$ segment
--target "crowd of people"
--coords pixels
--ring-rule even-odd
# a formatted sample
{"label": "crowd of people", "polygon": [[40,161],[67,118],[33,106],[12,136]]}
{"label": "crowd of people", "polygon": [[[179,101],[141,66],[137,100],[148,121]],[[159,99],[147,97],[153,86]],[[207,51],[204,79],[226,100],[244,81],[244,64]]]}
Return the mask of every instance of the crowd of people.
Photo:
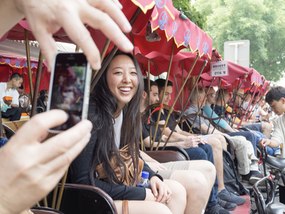
{"label": "crowd of people", "polygon": [[[20,20],[25,17],[28,21],[35,37],[40,43],[42,52],[50,65],[56,51],[52,35],[62,26],[73,41],[82,48],[93,69],[100,69],[100,53],[83,24],[103,31],[123,52],[118,51],[104,71],[90,96],[88,120],[83,120],[73,127],[43,142],[49,128],[63,124],[68,118],[64,111],[54,110],[36,115],[15,134],[0,151],[0,213],[17,214],[30,207],[50,192],[70,165],[70,179],[74,183],[96,186],[103,190],[111,196],[119,213],[122,213],[123,201],[127,199],[129,213],[193,213],[226,214],[245,202],[245,199],[232,193],[225,188],[223,173],[223,150],[227,150],[227,139],[232,141],[238,164],[238,170],[244,180],[254,183],[262,177],[257,166],[256,147],[265,148],[274,156],[281,157],[280,145],[284,143],[285,133],[284,127],[285,119],[283,114],[285,110],[285,87],[272,87],[266,95],[265,100],[258,100],[256,106],[252,106],[253,111],[250,120],[241,123],[247,131],[238,130],[237,126],[240,122],[229,107],[230,95],[225,89],[197,88],[198,93],[193,93],[190,104],[184,114],[187,121],[198,132],[193,134],[176,125],[156,129],[140,117],[149,104],[161,103],[170,105],[173,83],[159,78],[154,82],[150,81],[150,91],[148,87],[148,82],[144,80],[136,59],[129,53],[133,46],[123,33],[132,30],[122,11],[122,7],[117,0],[98,1],[53,0],[36,4],[31,0],[1,0],[0,16],[8,20],[0,27],[0,37]],[[158,141],[168,141],[168,145],[184,147],[191,161],[171,162],[161,164],[140,150],[139,142],[142,135],[144,145],[148,147],[152,144],[150,132],[156,133],[154,144],[160,146]],[[0,96],[5,104],[7,114],[16,110],[20,112],[17,88],[21,86],[23,78],[13,74],[9,82],[0,84]],[[158,120],[160,125],[165,124],[169,111],[163,108],[161,116],[157,111],[142,116],[147,119]],[[136,184],[143,170],[149,172],[150,188],[136,187]],[[244,105],[243,97],[256,95],[239,90],[235,92],[238,106]],[[42,91],[38,100],[45,108],[48,101],[46,91]],[[272,119],[266,113],[269,107],[262,109],[266,102],[277,116]],[[171,113],[168,123],[175,122],[175,116]],[[212,121],[220,128],[219,130],[210,123]],[[4,99],[5,95],[14,99]],[[196,117],[186,117],[192,114]]]}

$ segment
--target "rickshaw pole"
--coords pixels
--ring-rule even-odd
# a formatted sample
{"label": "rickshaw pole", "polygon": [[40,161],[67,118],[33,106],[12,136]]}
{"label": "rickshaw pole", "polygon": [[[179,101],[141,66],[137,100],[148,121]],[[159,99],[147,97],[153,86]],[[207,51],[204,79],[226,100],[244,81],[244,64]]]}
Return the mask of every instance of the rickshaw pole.
{"label": "rickshaw pole", "polygon": [[[186,83],[186,81],[184,81],[171,107],[168,114],[163,128],[159,139],[158,144],[156,148],[156,150],[158,150],[160,142],[162,137],[167,124],[171,114],[172,114],[173,110],[174,110],[174,106],[176,103]],[[196,57],[186,77],[186,79],[188,79],[192,72],[198,60],[199,54],[197,53]],[[167,86],[167,81],[166,84]],[[203,67],[204,69],[204,66]],[[203,72],[203,69],[202,70]],[[162,100],[163,102],[163,99]]]}
{"label": "rickshaw pole", "polygon": [[34,96],[33,96],[34,98],[32,104],[31,118],[32,117],[36,114],[37,99],[36,99],[38,94],[40,83],[42,72],[43,56],[40,50],[39,54],[39,58],[37,72],[35,85]]}
{"label": "rickshaw pole", "polygon": [[[254,96],[252,96],[250,101],[249,102],[249,103],[245,111],[245,114],[246,114],[251,105],[254,98]],[[239,124],[238,124],[237,128],[239,128],[245,115],[244,114],[241,119]],[[253,95],[256,93],[257,89],[257,87],[256,87],[253,93]],[[247,117],[245,121],[248,119]],[[250,116],[250,111],[249,114]],[[234,124],[234,121],[233,122]]]}
{"label": "rickshaw pole", "polygon": [[[237,114],[236,114],[233,121],[232,120],[231,127],[233,127],[234,122],[237,116]],[[241,105],[242,105],[246,97],[246,94],[244,94],[243,99]],[[249,90],[250,92],[252,90],[253,86],[252,84],[251,87]],[[229,101],[229,104],[232,100],[231,98]],[[245,113],[246,115],[247,110]],[[251,105],[251,100],[250,103]],[[232,112],[233,114],[233,111]]]}
{"label": "rickshaw pole", "polygon": [[33,100],[34,96],[33,98],[34,92],[33,87],[32,74],[31,69],[30,52],[29,40],[28,35],[28,30],[25,29],[25,42],[26,52],[27,62],[28,70],[29,84],[30,90],[31,100],[33,104]]}
{"label": "rickshaw pole", "polygon": [[52,204],[51,208],[55,209],[56,201],[56,199],[58,191],[58,184],[57,184],[54,189],[53,195]]}
{"label": "rickshaw pole", "polygon": [[[196,79],[192,89],[191,92],[190,92],[185,104],[182,110],[180,115],[176,121],[182,120],[181,119],[181,118],[186,108],[188,102],[189,102],[193,92],[194,92],[196,86],[204,68],[206,65],[208,61],[206,59],[200,71],[198,77],[197,75],[197,79]],[[176,122],[174,129],[173,128],[165,143],[163,147],[163,149],[165,148],[173,132],[177,125],[177,124]],[[186,81],[183,83],[186,84]],[[157,148],[158,150],[158,147]]]}
{"label": "rickshaw pole", "polygon": [[[220,76],[219,78],[219,90],[221,87],[221,80],[222,80]],[[216,103],[217,100],[215,98],[213,109],[214,109],[215,109]],[[211,119],[213,116],[214,110],[212,111],[211,114]],[[208,127],[207,134],[209,132],[210,124]],[[213,133],[215,129],[215,128],[214,126],[212,133],[210,134],[214,134]]]}
{"label": "rickshaw pole", "polygon": [[[185,83],[184,82],[184,58],[182,61],[182,73],[181,84]],[[184,94],[184,90],[182,90],[181,96],[182,96],[181,100],[182,98],[182,103],[181,108],[183,108]],[[186,82],[186,79],[185,80]]]}
{"label": "rickshaw pole", "polygon": [[[104,65],[103,63],[101,68],[97,73],[97,74],[93,80],[92,79],[91,88],[91,92],[92,92],[95,86],[102,75],[107,66],[109,65],[112,59],[116,52],[117,52],[118,48],[117,46],[114,46],[109,55],[107,59],[106,58]],[[141,11],[140,7],[139,9],[138,7],[137,9],[132,17],[130,21],[130,24],[133,25],[133,24],[139,15]]]}
{"label": "rickshaw pole", "polygon": [[[134,39],[132,33],[133,32],[130,32],[130,36],[132,41],[133,46],[134,44]],[[135,56],[135,47],[133,50],[133,56]]]}
{"label": "rickshaw pole", "polygon": [[[225,113],[223,112],[226,112],[226,107],[227,103],[225,102],[224,95],[224,88],[221,94],[222,98],[222,103],[221,101],[223,107],[224,105],[225,109],[224,107],[221,112],[221,116]],[[217,126],[219,124],[222,118],[222,117],[220,117],[217,123]],[[212,116],[213,116],[213,112],[212,111],[211,118],[212,119],[213,119]],[[209,126],[208,129],[209,131]],[[218,95],[219,97],[219,94]],[[217,96],[216,97],[217,99]],[[215,127],[214,128],[215,130]]]}
{"label": "rickshaw pole", "polygon": [[[178,86],[177,79],[175,75],[174,78],[174,79],[176,87],[177,93],[179,91]],[[179,101],[181,108],[183,108],[180,96],[179,97]],[[182,91],[183,93],[183,90]]]}
{"label": "rickshaw pole", "polygon": [[[151,105],[150,98],[150,93],[151,89],[150,84],[150,59],[148,59],[148,105]],[[151,124],[150,127],[150,132],[149,130],[150,137],[150,141],[151,141],[152,137],[152,133]],[[153,147],[154,142],[151,142],[150,143],[151,147]],[[151,115],[151,109],[149,109],[149,115]],[[141,147],[143,150],[143,145]]]}
{"label": "rickshaw pole", "polygon": [[[238,84],[236,88],[236,92],[233,96],[233,97],[229,102],[229,103],[233,100],[234,100],[233,103],[232,113],[234,113],[234,111],[236,107],[235,108],[236,104],[236,95],[238,91],[244,82],[245,80],[246,79],[242,80],[241,84]],[[233,127],[234,122],[237,116],[237,114],[236,114],[233,121],[232,122],[231,128],[232,127]],[[243,97],[243,100],[241,104],[242,106],[242,104],[245,99],[245,97]]]}
{"label": "rickshaw pole", "polygon": [[67,170],[62,180],[61,184],[58,198],[56,208],[56,210],[59,210],[60,208],[62,197],[65,184],[67,176],[68,170]]}
{"label": "rickshaw pole", "polygon": [[[212,78],[212,80],[208,89],[206,93],[205,92],[205,97],[203,98],[203,102],[202,102],[203,104],[205,100],[207,95],[208,94],[213,82],[215,78]],[[198,106],[198,111],[194,119],[195,121],[202,107],[202,105],[200,106]],[[197,95],[198,97],[198,87],[196,87],[198,85],[195,86],[196,90]],[[193,123],[190,128],[190,132],[191,131],[194,125],[194,123]],[[201,122],[199,119],[199,124]],[[209,130],[209,127],[208,128]],[[200,131],[201,133],[201,130]]]}
{"label": "rickshaw pole", "polygon": [[[161,112],[163,107],[163,103],[165,95],[165,93],[168,81],[171,68],[173,57],[174,50],[175,44],[174,39],[173,41],[173,45],[172,47],[170,59],[168,68],[167,75],[163,91],[162,99],[161,101],[159,110],[158,115],[157,121],[154,134],[153,141],[154,142],[155,142],[155,138],[157,133],[158,125],[158,124],[160,120]],[[159,145],[162,135],[161,133],[161,135],[159,141],[157,145],[157,150],[159,146]],[[164,130],[167,123],[165,123],[164,127],[162,132],[162,134]],[[151,150],[153,150],[153,146],[152,144]],[[169,110],[172,112],[172,109]],[[169,113],[170,115],[170,112]]]}
{"label": "rickshaw pole", "polygon": [[[255,107],[255,106],[258,101],[256,100],[259,100],[261,96],[259,95],[261,95],[261,91],[259,89],[259,91],[254,103],[253,102],[253,107]],[[254,108],[252,108],[247,116],[246,120],[248,120],[253,109]],[[256,87],[256,92],[258,89],[258,87]],[[262,94],[263,96],[263,93]]]}
{"label": "rickshaw pole", "polygon": [[[107,39],[103,48],[101,55],[101,64],[105,56],[111,41],[112,40]],[[92,81],[94,79],[97,74],[99,70],[95,70],[94,72],[93,70],[93,74]]]}
{"label": "rickshaw pole", "polygon": [[151,59],[155,67],[157,75],[159,78],[159,74],[157,66],[154,60],[152,59]]}

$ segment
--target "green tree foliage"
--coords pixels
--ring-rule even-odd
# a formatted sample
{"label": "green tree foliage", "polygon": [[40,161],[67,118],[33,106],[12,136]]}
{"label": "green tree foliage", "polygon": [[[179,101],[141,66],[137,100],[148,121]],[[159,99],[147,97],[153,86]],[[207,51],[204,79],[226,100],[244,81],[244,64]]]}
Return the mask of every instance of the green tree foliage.
{"label": "green tree foliage", "polygon": [[197,11],[195,7],[191,5],[190,0],[172,0],[173,4],[173,6],[185,15],[190,20],[200,28],[203,30],[205,30],[206,26],[206,14],[203,12],[201,13]]}
{"label": "green tree foliage", "polygon": [[207,27],[206,32],[213,38],[213,46],[216,47],[220,54],[223,56],[224,42],[238,40],[250,40],[250,67],[254,68],[266,77],[266,79],[276,81],[283,75],[285,66],[284,56],[285,52],[285,24],[284,20],[285,14],[284,0],[213,0],[209,1],[199,0],[195,0],[195,6],[199,12],[203,12],[207,14]]}

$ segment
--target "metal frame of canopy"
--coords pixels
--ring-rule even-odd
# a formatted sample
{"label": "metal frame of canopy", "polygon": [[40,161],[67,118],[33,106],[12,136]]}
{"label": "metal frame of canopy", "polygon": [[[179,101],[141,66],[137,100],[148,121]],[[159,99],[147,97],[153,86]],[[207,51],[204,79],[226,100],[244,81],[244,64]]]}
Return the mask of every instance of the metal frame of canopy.
{"label": "metal frame of canopy", "polygon": [[[42,64],[43,58],[41,52],[39,54],[39,65],[38,67],[35,85],[35,90],[33,90],[33,86],[31,68],[29,48],[29,39],[33,40],[35,39],[30,31],[29,27],[26,20],[23,20],[17,25],[1,39],[5,38],[16,39],[12,37],[14,36],[23,38],[24,34],[25,41],[27,58],[29,81],[31,91],[31,95],[33,106],[32,112],[31,116],[35,115],[36,99],[38,91],[39,85],[39,81],[41,76],[42,70]],[[128,17],[132,26],[139,25],[133,29],[138,31],[131,34],[135,37],[134,33],[139,33],[143,26],[142,19],[139,17],[150,15],[153,11],[154,6],[156,6],[157,15],[160,9],[164,10],[161,13],[165,12],[166,6],[164,9],[160,8],[161,5],[156,1],[150,0],[144,1],[146,0],[130,0],[135,4],[134,11],[128,13]],[[167,38],[167,41],[172,39],[174,41],[171,43],[171,59],[169,63],[169,66],[167,78],[168,81],[174,50],[177,49],[177,44],[180,44],[179,48],[182,49],[184,44],[194,50],[196,48],[192,48],[190,39],[191,33],[189,29],[186,29],[182,37],[185,42],[177,43],[176,38],[177,38],[174,31],[173,35]],[[92,90],[101,76],[103,72],[102,71],[107,67],[111,60],[114,55],[118,49],[115,45],[113,47],[107,58],[102,65],[102,69],[99,71],[94,71],[93,76],[93,80],[91,86],[91,90]],[[60,207],[63,190],[67,175],[67,171],[62,180],[62,184],[60,189],[58,198],[54,197],[52,204],[52,208],[60,209]],[[71,42],[63,30],[61,28],[54,36],[55,40],[60,41],[67,42]],[[112,44],[107,38],[105,44],[103,48],[99,48],[101,52],[102,59],[108,51],[108,48],[111,48]],[[204,42],[202,48],[202,52],[204,55],[208,55],[208,52],[211,48],[211,44]],[[200,49],[199,47],[200,41],[204,38],[209,39],[210,43],[213,42],[209,38],[203,31],[196,29],[197,33],[198,31],[203,34],[203,38],[196,36],[199,37],[199,44],[196,42],[198,53]],[[96,42],[96,33],[87,26],[88,30],[90,31],[93,38]],[[46,198],[44,198],[44,205],[48,206]],[[121,3],[127,3],[130,1],[125,0],[121,0]],[[128,10],[130,5],[128,3],[128,6],[124,7],[125,11]],[[58,190],[56,186],[54,193],[55,197]],[[186,79],[183,83],[183,87],[186,85]],[[161,21],[160,19],[156,20],[152,18],[153,21]],[[201,75],[203,69],[201,69],[199,75]],[[195,37],[193,41],[198,41]],[[167,32],[162,29],[161,32]],[[179,96],[178,95],[175,101],[176,102]],[[166,5],[169,9],[170,9],[170,6]],[[150,3],[145,5],[145,2]],[[180,12],[176,11],[177,15]],[[158,26],[162,28],[161,24]],[[185,105],[183,111],[184,111],[186,107]],[[168,36],[170,34],[165,34]],[[140,12],[143,11],[143,14]],[[194,83],[197,84],[197,81]]]}
{"label": "metal frame of canopy", "polygon": [[[232,97],[229,101],[229,102],[224,105],[225,106],[228,104],[233,103],[233,108],[231,113],[229,113],[233,116],[234,115],[233,119],[232,120],[231,127],[233,126],[234,122],[238,115],[235,112],[236,109],[240,109],[244,101],[247,94],[245,94],[241,97],[242,101],[239,107],[236,104],[236,99],[238,90],[242,88],[246,88],[250,91],[254,91],[253,92],[254,95],[259,89],[258,95],[253,105],[254,106],[259,98],[265,94],[269,86],[269,83],[264,80],[265,84],[263,86],[262,83],[262,79],[259,74],[258,72],[253,69],[247,69],[251,71],[247,74],[245,74],[242,78],[238,78],[235,82],[235,84],[231,82],[230,83],[229,85],[232,85],[233,89],[234,92]],[[238,129],[239,128],[242,122],[245,117],[246,116],[246,120],[248,119],[252,110],[248,112],[249,108],[249,107],[252,103],[253,99],[253,97],[252,97],[247,108],[244,112],[239,114],[239,117],[241,117],[241,119],[238,125]],[[226,112],[226,108],[224,108],[221,114],[223,114]],[[246,115],[247,113],[248,113],[247,117]],[[213,119],[212,116],[211,119]]]}
{"label": "metal frame of canopy", "polygon": [[[193,54],[189,52],[179,53],[171,57],[157,53],[151,53],[144,57],[140,54],[137,54],[136,57],[139,63],[142,67],[146,67],[146,62],[148,69],[148,78],[149,92],[150,90],[150,73],[155,73],[154,70],[158,73],[157,69],[161,69],[161,71],[168,65],[167,75],[165,85],[167,85],[167,82],[169,79],[170,74],[174,75],[175,74],[182,69],[182,75],[184,75],[184,69],[189,70],[185,78],[186,79],[182,78],[182,82],[179,90],[177,84],[177,94],[175,97],[173,102],[168,110],[170,110],[164,125],[159,127],[163,128],[162,129],[162,133],[168,125],[169,117],[173,113],[174,107],[181,95],[189,77],[194,74],[200,76],[207,61],[207,60],[203,59],[199,59],[199,53]],[[150,149],[153,150],[154,145],[155,141],[155,137],[157,132],[159,117],[158,118],[155,127],[155,131],[152,140],[151,138]],[[163,97],[159,106],[159,110],[161,114],[162,108],[167,107],[163,103]],[[156,149],[158,150],[162,135],[161,133]],[[147,108],[148,111],[156,105],[150,105],[150,102]],[[196,67],[194,73],[194,67],[199,60],[200,66]],[[164,149],[167,144],[169,140],[169,137],[164,145]],[[165,94],[166,86],[164,87],[163,95]],[[153,66],[150,66],[150,62],[152,62]],[[150,136],[152,136],[151,129],[150,130]],[[184,109],[185,110],[187,105],[187,101]],[[180,102],[182,109],[183,100],[182,103]],[[143,111],[145,112],[141,114],[143,114],[147,111]],[[146,58],[151,57],[153,58]]]}
{"label": "metal frame of canopy", "polygon": [[[33,41],[34,38],[31,32],[29,32],[30,29],[28,25],[27,21],[23,20],[18,24],[16,26],[16,35],[15,32],[15,27],[10,31],[5,34],[0,40],[1,41],[6,38],[15,39],[13,36],[19,36],[20,34],[22,40],[24,34],[27,59],[28,73],[29,77],[29,81],[31,92],[31,96],[33,104],[33,107],[31,116],[35,115],[36,98],[38,91],[39,85],[39,81],[41,76],[42,70],[42,64],[43,58],[40,50],[39,55],[39,59],[37,73],[35,86],[35,90],[33,90],[33,87],[31,71],[30,55],[29,51],[30,47],[29,46],[29,36]],[[52,208],[59,210],[61,202],[64,186],[67,175],[67,171],[62,179],[62,184],[59,190],[58,198],[57,196],[58,188],[59,187],[55,186],[54,193],[52,203]],[[62,29],[53,36],[58,41],[64,41],[71,42]],[[139,15],[140,15],[141,10],[138,6],[130,21],[132,26]],[[104,56],[108,47],[109,40],[107,41],[104,49],[101,55]],[[48,207],[46,196],[43,200],[44,206]],[[117,50],[118,49],[114,47],[112,52],[114,55]],[[95,78],[100,78],[101,74],[97,74]],[[102,65],[106,66],[110,63],[108,62]],[[77,50],[80,48],[76,47],[76,49]],[[110,55],[110,61],[111,59],[111,54]],[[40,206],[39,203],[36,205]]]}
{"label": "metal frame of canopy", "polygon": [[[262,89],[261,83],[265,82],[265,78],[260,76],[258,72],[251,68],[246,68],[233,63],[228,62],[229,71],[230,75],[225,77],[220,77],[215,80],[207,74],[210,72],[210,68],[209,63],[205,69],[205,73],[201,75],[200,85],[205,85],[208,87],[215,86],[219,86],[219,88],[226,88],[231,86],[233,91],[233,95],[229,101],[229,103],[233,103],[233,110],[231,114],[233,116],[234,114],[234,119],[231,126],[233,126],[234,121],[237,116],[238,115],[234,113],[236,108],[241,108],[236,106],[236,101],[237,93],[240,88],[247,88],[254,91],[254,94],[260,88],[257,99],[261,96],[263,96],[268,87],[267,82]],[[216,50],[213,50],[212,58],[210,62],[220,61],[221,57]],[[240,125],[246,114],[248,110],[248,108],[244,113],[239,115],[241,117]],[[242,98],[242,103],[245,99],[245,94]],[[222,115],[226,110],[227,109],[222,109]],[[210,120],[216,119],[217,118],[212,118],[212,113]],[[193,124],[190,128],[190,132],[193,127]],[[209,91],[209,89],[206,93],[206,97]],[[246,119],[248,119],[250,112],[249,113]],[[201,108],[198,107],[199,111]],[[257,103],[255,101],[254,105]],[[221,120],[221,117],[218,119]],[[262,81],[262,77],[264,80]],[[251,99],[250,105],[252,101]],[[214,128],[215,130],[215,125]],[[209,126],[208,129],[209,131]]]}

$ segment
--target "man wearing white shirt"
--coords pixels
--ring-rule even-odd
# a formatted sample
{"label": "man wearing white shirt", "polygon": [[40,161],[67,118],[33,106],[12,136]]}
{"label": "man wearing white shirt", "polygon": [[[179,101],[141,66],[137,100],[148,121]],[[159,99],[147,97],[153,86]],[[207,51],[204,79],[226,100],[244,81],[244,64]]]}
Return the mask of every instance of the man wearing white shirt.
{"label": "man wearing white shirt", "polygon": [[[19,108],[19,94],[17,90],[21,85],[23,82],[23,78],[20,74],[16,73],[15,73],[11,76],[10,81],[6,82],[8,83],[1,82],[0,85],[0,97],[1,107],[3,103],[7,105],[9,107],[6,111],[1,108],[2,117],[5,118],[10,118],[10,121],[13,121],[20,120],[21,116],[21,108]],[[12,100],[8,100],[4,98],[5,96],[12,97]]]}
{"label": "man wearing white shirt", "polygon": [[[279,117],[273,120],[274,131],[273,131],[271,139],[262,139],[259,141],[259,145],[262,149],[266,146],[268,146],[274,148],[280,146],[278,145],[284,144],[285,134],[285,113],[284,115],[285,109],[285,88],[280,86],[276,87],[272,87],[270,91],[267,93],[266,97],[266,101],[270,106],[273,112],[274,111],[278,116]],[[282,157],[285,157],[285,155],[283,151],[282,153]]]}

